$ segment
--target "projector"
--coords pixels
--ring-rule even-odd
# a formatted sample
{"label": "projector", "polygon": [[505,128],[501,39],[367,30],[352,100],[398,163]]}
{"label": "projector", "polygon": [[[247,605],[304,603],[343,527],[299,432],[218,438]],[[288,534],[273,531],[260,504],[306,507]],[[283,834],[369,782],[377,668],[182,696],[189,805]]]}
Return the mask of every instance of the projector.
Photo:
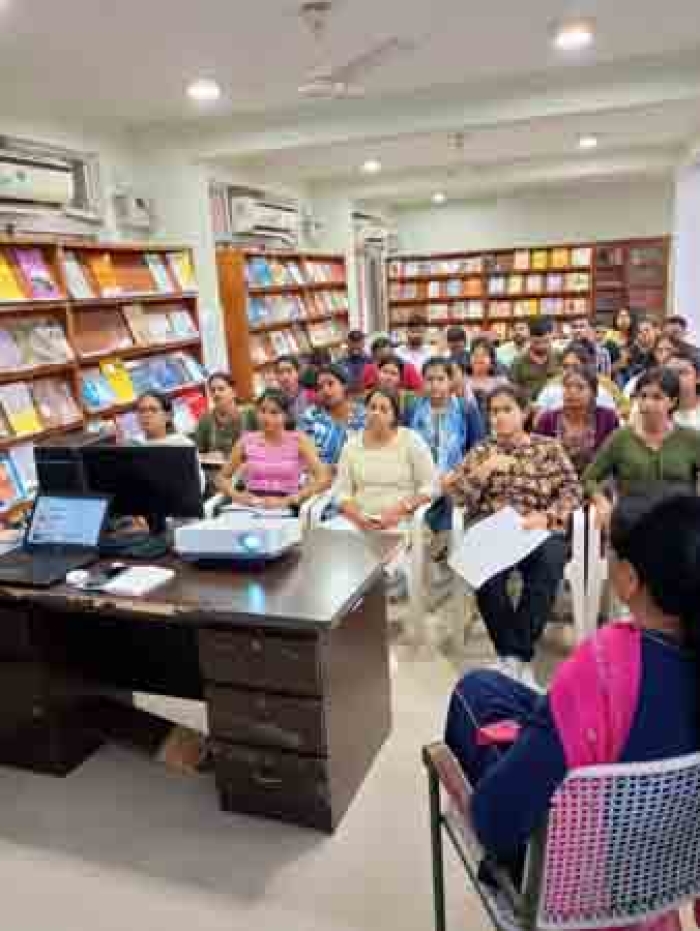
{"label": "projector", "polygon": [[282,518],[245,512],[222,513],[216,518],[183,525],[175,529],[174,549],[182,559],[193,562],[216,561],[234,563],[258,563],[270,561],[280,557],[301,543],[301,528],[298,518]]}

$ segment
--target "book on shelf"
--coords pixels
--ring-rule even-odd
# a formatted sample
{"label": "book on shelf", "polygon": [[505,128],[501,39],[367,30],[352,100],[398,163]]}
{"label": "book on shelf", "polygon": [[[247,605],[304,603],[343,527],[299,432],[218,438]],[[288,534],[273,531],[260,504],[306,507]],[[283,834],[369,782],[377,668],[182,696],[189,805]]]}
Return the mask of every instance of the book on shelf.
{"label": "book on shelf", "polygon": [[563,247],[557,247],[552,250],[551,257],[551,269],[567,269],[571,263],[570,249]]}
{"label": "book on shelf", "polygon": [[666,263],[666,252],[663,246],[657,245],[646,245],[644,246],[630,246],[628,252],[628,258],[630,266],[656,265],[664,267]]}
{"label": "book on shelf", "polygon": [[493,267],[494,271],[501,273],[511,273],[514,269],[514,255],[507,253],[503,254],[499,254],[494,257],[494,265]]}
{"label": "book on shelf", "polygon": [[590,286],[590,275],[586,272],[574,272],[566,275],[565,286],[565,290],[576,292],[585,292],[589,290]]}
{"label": "book on shelf", "polygon": [[437,280],[433,280],[428,283],[427,295],[429,299],[438,298],[441,296],[441,281]]}
{"label": "book on shelf", "polygon": [[247,283],[251,287],[271,287],[273,284],[272,274],[267,259],[261,256],[249,257],[246,263],[245,271]]}
{"label": "book on shelf", "polygon": [[0,438],[4,439],[11,438],[13,435],[9,422],[2,408],[0,408]]}
{"label": "book on shelf", "polygon": [[545,288],[548,293],[556,293],[564,290],[564,284],[565,282],[564,275],[560,273],[551,273],[546,276],[545,282],[546,280]]}
{"label": "book on shelf", "polygon": [[167,313],[160,311],[149,311],[146,315],[146,321],[150,338],[150,343],[154,344],[171,342],[174,338],[174,334],[169,316]]}
{"label": "book on shelf", "polygon": [[150,332],[146,313],[142,304],[135,303],[122,306],[122,313],[132,337],[134,344],[138,346],[146,346],[150,341]]}
{"label": "book on shelf", "polygon": [[191,254],[187,251],[168,252],[167,257],[168,266],[179,288],[183,292],[196,291],[197,285]]}
{"label": "book on shelf", "polygon": [[25,360],[22,352],[10,327],[0,328],[0,370],[7,371],[12,371],[21,369],[28,366]]}
{"label": "book on shelf", "polygon": [[97,410],[114,405],[118,400],[116,393],[107,379],[98,367],[81,371],[81,395],[83,403],[88,410]]}
{"label": "book on shelf", "polygon": [[620,246],[598,246],[595,251],[595,257],[596,267],[602,268],[623,266],[624,262],[624,249]]}
{"label": "book on shelf", "polygon": [[101,308],[77,311],[75,317],[74,342],[79,354],[83,357],[88,357],[112,352],[117,353],[122,350],[132,348],[134,344],[123,317],[119,309]]}
{"label": "book on shelf", "polygon": [[187,384],[189,380],[182,365],[174,357],[168,356],[154,357],[150,360],[149,367],[149,371],[151,382],[152,389],[166,392],[175,389],[183,384]]}
{"label": "book on shelf", "polygon": [[544,289],[544,276],[540,273],[528,274],[525,280],[525,292],[529,294],[540,294]]}
{"label": "book on shelf", "polygon": [[6,511],[28,496],[20,475],[9,453],[0,451],[0,512]]}
{"label": "book on shelf", "polygon": [[118,439],[122,442],[137,442],[145,440],[145,435],[140,425],[137,413],[134,410],[117,413],[114,417],[114,422]]}
{"label": "book on shelf", "polygon": [[489,279],[488,290],[490,295],[497,296],[506,294],[507,280],[505,277],[499,276],[494,276]]}
{"label": "book on shelf", "polygon": [[533,250],[531,258],[531,267],[533,271],[546,271],[549,267],[549,254],[548,250]]}
{"label": "book on shelf", "polygon": [[589,310],[589,302],[587,298],[569,298],[564,300],[564,308],[563,312],[568,315],[576,316],[587,315]]}
{"label": "book on shelf", "polygon": [[282,331],[275,331],[270,334],[270,340],[275,353],[279,356],[287,354],[294,351],[290,346],[287,340],[287,334]]}
{"label": "book on shelf", "polygon": [[19,283],[13,267],[5,253],[0,251],[0,301],[5,302],[13,302],[26,301],[27,298]]}
{"label": "book on shelf", "polygon": [[75,252],[68,250],[63,253],[63,268],[68,291],[71,297],[75,299],[89,299],[94,297],[93,291],[85,275],[83,267],[78,257]]}
{"label": "book on shelf", "polygon": [[41,249],[21,247],[14,249],[14,256],[34,299],[58,299],[62,296],[54,277],[46,262]]}
{"label": "book on shelf", "polygon": [[124,364],[133,385],[135,395],[138,397],[153,388],[150,372],[150,363],[148,359],[137,359],[135,360],[128,360]]}
{"label": "book on shelf", "polygon": [[110,253],[106,252],[93,252],[88,255],[87,262],[95,282],[99,291],[100,296],[104,298],[117,297],[122,294],[122,289],[118,281]]}
{"label": "book on shelf", "polygon": [[513,274],[508,279],[508,294],[511,296],[517,296],[523,294],[524,278],[521,274]]}
{"label": "book on shelf", "polygon": [[9,456],[21,481],[26,496],[32,495],[36,490],[38,486],[38,479],[34,451],[34,447],[32,443],[21,443],[12,447],[9,452]]}
{"label": "book on shelf", "polygon": [[197,338],[199,334],[192,316],[186,307],[176,307],[168,311],[171,327],[174,334],[177,339]]}
{"label": "book on shelf", "polygon": [[403,263],[399,261],[391,261],[388,267],[388,271],[389,277],[401,277],[403,274]]}
{"label": "book on shelf", "polygon": [[[429,322],[437,322],[442,320],[449,319],[451,315],[447,304],[430,304],[428,307],[428,314],[427,318]],[[455,310],[455,316],[459,315]]]}
{"label": "book on shelf", "polygon": [[511,301],[489,301],[488,313],[489,317],[508,317],[512,316],[513,306]]}
{"label": "book on shelf", "polygon": [[32,393],[36,409],[46,429],[60,428],[79,421],[81,416],[80,411],[67,381],[57,378],[47,378],[35,381],[32,386]]}
{"label": "book on shelf", "polygon": [[42,425],[35,408],[33,398],[28,386],[24,383],[19,382],[0,386],[0,403],[14,435],[19,437],[26,436],[41,432]]}
{"label": "book on shelf", "polygon": [[197,419],[194,415],[190,406],[184,398],[175,398],[173,402],[173,424],[176,432],[186,435],[193,433],[197,425]]}
{"label": "book on shelf", "polygon": [[287,264],[289,274],[293,283],[297,285],[303,285],[306,283],[302,269],[298,261],[294,260],[290,260]]}
{"label": "book on shelf", "polygon": [[268,341],[266,337],[258,336],[250,338],[250,354],[254,365],[262,365],[268,362],[271,354],[268,351]]}
{"label": "book on shelf", "polygon": [[284,286],[294,284],[293,280],[286,264],[275,257],[269,259],[268,263],[273,284],[276,286]]}
{"label": "book on shelf", "polygon": [[576,247],[571,250],[571,265],[574,267],[589,268],[592,264],[592,259],[593,251],[591,247]]}
{"label": "book on shelf", "polygon": [[519,300],[514,302],[513,313],[513,317],[525,317],[536,316],[539,314],[540,308],[539,300],[535,298],[530,298]]}
{"label": "book on shelf", "polygon": [[128,372],[121,360],[116,359],[102,360],[99,367],[101,372],[110,386],[116,398],[116,403],[127,403],[135,400],[135,394],[134,387]]}
{"label": "book on shelf", "polygon": [[544,316],[553,316],[562,314],[564,311],[564,299],[559,297],[547,297],[541,299],[540,306],[540,313]]}
{"label": "book on shelf", "polygon": [[150,272],[158,292],[163,293],[170,293],[173,291],[172,282],[166,268],[165,264],[161,255],[157,253],[146,253],[144,257],[147,266]]}
{"label": "book on shelf", "polygon": [[344,280],[344,268],[342,262],[334,261],[325,261],[308,259],[305,261],[306,273],[310,282],[319,284],[334,283],[342,283]]}
{"label": "book on shelf", "polygon": [[37,366],[61,364],[74,360],[74,352],[68,341],[64,330],[60,323],[52,319],[46,318],[35,318],[18,323],[13,326],[13,332],[15,340],[21,351],[26,366]]}
{"label": "book on shelf", "polygon": [[526,272],[530,270],[530,254],[529,250],[519,250],[514,253],[513,271]]}
{"label": "book on shelf", "polygon": [[478,319],[484,316],[485,310],[483,301],[478,300],[471,300],[467,302],[465,314],[468,319]]}
{"label": "book on shelf", "polygon": [[476,256],[472,257],[468,257],[465,261],[465,272],[469,274],[474,274],[478,275],[484,273],[484,262],[482,256]]}
{"label": "book on shelf", "polygon": [[463,284],[462,279],[456,278],[458,279],[451,279],[445,282],[445,296],[450,297],[461,297],[463,293]]}
{"label": "book on shelf", "polygon": [[467,297],[474,298],[481,297],[483,294],[483,284],[481,278],[469,278],[466,282],[465,292]]}
{"label": "book on shelf", "polygon": [[297,325],[292,328],[298,346],[301,353],[308,353],[312,348],[307,331],[304,327]]}
{"label": "book on shelf", "polygon": [[180,351],[174,354],[174,358],[181,364],[190,383],[197,384],[201,384],[206,381],[207,373],[199,360],[189,352]]}

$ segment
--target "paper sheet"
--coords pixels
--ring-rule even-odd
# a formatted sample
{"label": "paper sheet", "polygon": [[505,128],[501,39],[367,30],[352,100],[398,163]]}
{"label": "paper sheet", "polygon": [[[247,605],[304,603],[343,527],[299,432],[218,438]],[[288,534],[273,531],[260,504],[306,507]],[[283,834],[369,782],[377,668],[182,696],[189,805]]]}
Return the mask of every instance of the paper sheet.
{"label": "paper sheet", "polygon": [[497,574],[513,567],[543,543],[551,534],[545,530],[523,530],[521,515],[511,507],[507,507],[471,527],[466,533],[463,543],[450,558],[449,564],[453,571],[463,577],[472,588],[478,589]]}

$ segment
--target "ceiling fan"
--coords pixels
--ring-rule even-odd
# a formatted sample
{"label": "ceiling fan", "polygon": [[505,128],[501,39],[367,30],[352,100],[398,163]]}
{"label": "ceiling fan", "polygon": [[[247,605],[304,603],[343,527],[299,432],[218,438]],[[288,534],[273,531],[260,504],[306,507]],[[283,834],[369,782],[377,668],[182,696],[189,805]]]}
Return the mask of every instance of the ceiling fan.
{"label": "ceiling fan", "polygon": [[369,70],[379,67],[394,55],[410,50],[411,44],[396,37],[387,38],[349,61],[335,65],[327,62],[324,47],[328,29],[329,19],[333,9],[332,0],[309,0],[302,4],[299,10],[300,18],[311,34],[317,47],[319,63],[312,68],[298,88],[298,92],[302,97],[320,99],[338,99],[364,97],[365,90],[358,80],[360,76],[364,77]]}

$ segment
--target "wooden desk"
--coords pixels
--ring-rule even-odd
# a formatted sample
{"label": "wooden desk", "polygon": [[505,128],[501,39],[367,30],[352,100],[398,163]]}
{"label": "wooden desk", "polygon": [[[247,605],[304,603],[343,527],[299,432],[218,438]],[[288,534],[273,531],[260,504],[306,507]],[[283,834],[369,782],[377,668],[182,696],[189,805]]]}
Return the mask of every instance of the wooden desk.
{"label": "wooden desk", "polygon": [[43,590],[0,587],[0,762],[64,776],[96,750],[103,740],[94,720],[95,698],[118,689],[205,699],[221,808],[276,818],[331,831],[341,820],[390,729],[390,694],[385,600],[380,562],[396,548],[396,539],[365,538],[320,529],[307,537],[303,549],[259,571],[201,570],[170,559],[178,574],[171,584],[137,601],[79,592],[66,586]]}

